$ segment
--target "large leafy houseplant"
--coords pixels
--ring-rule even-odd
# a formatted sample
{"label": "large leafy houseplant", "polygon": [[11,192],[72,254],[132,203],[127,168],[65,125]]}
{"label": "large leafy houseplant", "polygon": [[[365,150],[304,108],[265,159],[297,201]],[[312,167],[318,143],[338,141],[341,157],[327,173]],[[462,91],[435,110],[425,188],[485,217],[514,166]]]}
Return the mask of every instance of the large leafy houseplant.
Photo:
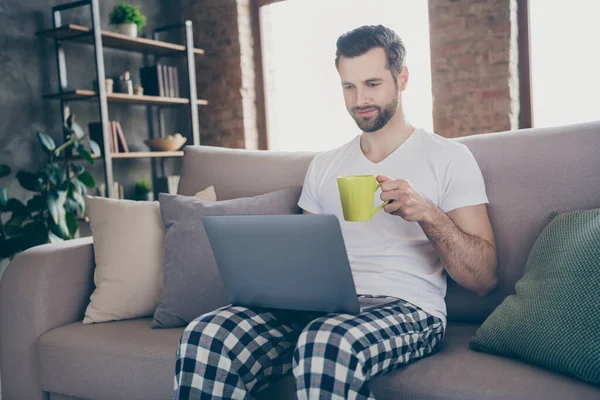
{"label": "large leafy houseplant", "polygon": [[[77,217],[84,216],[86,187],[95,187],[95,181],[93,177],[78,160],[80,159],[92,165],[95,163],[92,154],[100,154],[99,144],[89,140],[88,149],[84,144],[85,135],[72,114],[63,126],[64,142],[57,146],[52,138],[45,133],[37,132],[37,139],[49,159],[40,172],[21,170],[16,173],[19,184],[25,189],[34,193],[32,197],[25,204],[16,198],[9,198],[6,188],[0,188],[0,260],[4,258],[12,258],[18,253],[31,247],[45,243],[73,239],[78,229]],[[12,172],[7,165],[0,165],[0,178],[7,176]]]}

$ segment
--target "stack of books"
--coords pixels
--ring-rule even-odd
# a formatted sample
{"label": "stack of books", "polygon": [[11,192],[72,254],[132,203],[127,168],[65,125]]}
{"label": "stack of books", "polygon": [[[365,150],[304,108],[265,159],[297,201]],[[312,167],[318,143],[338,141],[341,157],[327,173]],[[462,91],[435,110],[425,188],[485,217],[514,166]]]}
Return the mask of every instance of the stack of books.
{"label": "stack of books", "polygon": [[[130,152],[121,126],[118,121],[109,121],[109,129],[110,153],[119,153]],[[88,125],[90,139],[95,141],[100,147],[102,154],[104,154],[104,144],[101,126],[101,122],[95,122]]]}
{"label": "stack of books", "polygon": [[156,65],[147,67],[140,68],[140,81],[145,95],[167,97],[172,97],[176,98],[180,97],[178,67],[157,63]]}

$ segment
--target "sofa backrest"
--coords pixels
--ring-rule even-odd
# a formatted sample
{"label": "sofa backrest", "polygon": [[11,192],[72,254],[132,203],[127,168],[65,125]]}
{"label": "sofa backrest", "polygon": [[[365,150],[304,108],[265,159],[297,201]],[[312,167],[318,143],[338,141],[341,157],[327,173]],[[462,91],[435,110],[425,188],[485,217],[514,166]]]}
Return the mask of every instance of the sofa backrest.
{"label": "sofa backrest", "polygon": [[[477,135],[456,139],[469,147],[482,170],[490,203],[488,210],[496,237],[499,259],[500,285],[492,294],[483,298],[473,295],[448,278],[447,308],[449,320],[482,321],[508,295],[514,292],[514,285],[522,275],[530,251],[538,235],[546,225],[551,212],[557,210],[565,211],[600,207],[600,122]],[[314,154],[216,148],[204,146],[187,146],[185,152],[179,192],[184,195],[192,195],[210,185],[214,185],[219,200],[255,195],[282,188],[302,185],[307,167]]]}

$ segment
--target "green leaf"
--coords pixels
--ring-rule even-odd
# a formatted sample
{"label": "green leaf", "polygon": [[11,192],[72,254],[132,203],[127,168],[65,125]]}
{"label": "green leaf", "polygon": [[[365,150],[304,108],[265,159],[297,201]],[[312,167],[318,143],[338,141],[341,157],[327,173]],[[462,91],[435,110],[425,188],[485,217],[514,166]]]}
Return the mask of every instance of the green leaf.
{"label": "green leaf", "polygon": [[15,236],[21,234],[21,231],[24,224],[26,220],[26,216],[12,216],[10,220],[5,224],[5,231],[7,235],[11,236]]}
{"label": "green leaf", "polygon": [[48,234],[48,236],[50,243],[54,243],[63,242],[64,240],[56,235],[50,231]]}
{"label": "green leaf", "polygon": [[31,191],[38,192],[42,190],[42,178],[37,174],[36,174],[23,170],[18,171],[16,176],[21,186],[25,189]]}
{"label": "green leaf", "polygon": [[8,197],[7,190],[4,188],[0,188],[0,211],[6,211],[7,201],[8,203]]}
{"label": "green leaf", "polygon": [[11,170],[9,166],[5,164],[0,164],[0,178],[2,178],[9,175],[11,172]]}
{"label": "green leaf", "polygon": [[99,156],[101,155],[101,149],[97,142],[94,141],[90,139],[89,142],[90,150],[92,154]]}
{"label": "green leaf", "polygon": [[36,195],[27,202],[27,208],[29,212],[30,213],[38,211],[45,207],[46,202],[44,196],[41,194],[37,194],[39,195]]}
{"label": "green leaf", "polygon": [[64,169],[60,166],[55,164],[48,164],[44,169],[44,173],[46,176],[47,180],[50,184],[52,188],[61,188],[66,180]]}
{"label": "green leaf", "polygon": [[85,171],[85,167],[79,164],[72,163],[71,165],[71,169],[75,175],[79,175],[83,173]]}
{"label": "green leaf", "polygon": [[11,212],[13,217],[16,216],[29,216],[29,211],[27,207],[19,200],[14,198],[10,198],[12,199],[9,199],[6,205],[6,211]]}
{"label": "green leaf", "polygon": [[66,219],[65,217],[58,225],[53,222],[52,219],[49,219],[50,228],[51,232],[58,236],[58,237],[62,239],[67,240],[71,239],[68,228],[66,223]]}
{"label": "green leaf", "polygon": [[83,158],[87,161],[92,165],[94,165],[94,160],[92,156],[90,154],[84,147],[83,145],[79,144],[78,143],[77,150],[78,152],[81,156]]}
{"label": "green leaf", "polygon": [[87,190],[85,185],[81,182],[79,180],[75,180],[71,182],[79,189],[79,192],[83,198],[87,194]]}
{"label": "green leaf", "polygon": [[[66,203],[69,207],[66,206],[67,211],[74,211],[76,215],[83,215],[85,211],[85,201],[84,197],[81,193],[79,185],[86,187],[78,181],[70,182],[67,203]],[[72,204],[69,203],[74,202],[74,210]]]}
{"label": "green leaf", "polygon": [[23,228],[23,234],[21,246],[23,250],[39,245],[43,244],[48,243],[49,239],[49,231],[48,227],[44,221],[38,220],[26,224]]}
{"label": "green leaf", "polygon": [[66,200],[67,194],[65,191],[60,191],[56,192],[52,192],[48,193],[47,198],[47,205],[51,218],[55,225],[60,225],[65,223],[65,213],[64,205]]}
{"label": "green leaf", "polygon": [[9,238],[0,237],[0,259],[7,258],[12,256],[21,251],[21,237]]}
{"label": "green leaf", "polygon": [[71,213],[67,213],[66,216],[66,222],[69,233],[71,237],[75,237],[74,236],[77,231],[79,227],[78,225],[79,225],[77,220],[75,214]]}
{"label": "green leaf", "polygon": [[44,133],[40,131],[36,132],[38,139],[42,147],[46,153],[50,155],[56,149],[56,145],[54,141],[51,137]]}
{"label": "green leaf", "polygon": [[96,185],[95,180],[92,175],[88,172],[84,172],[76,178],[86,186],[92,188]]}

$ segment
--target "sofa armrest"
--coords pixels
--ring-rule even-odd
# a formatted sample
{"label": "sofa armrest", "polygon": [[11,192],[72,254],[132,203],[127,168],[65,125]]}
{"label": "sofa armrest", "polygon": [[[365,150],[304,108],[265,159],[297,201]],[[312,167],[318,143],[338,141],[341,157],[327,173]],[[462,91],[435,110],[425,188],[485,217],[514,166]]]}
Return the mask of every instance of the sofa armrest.
{"label": "sofa armrest", "polygon": [[90,237],[57,243],[38,246],[27,250],[17,256],[9,265],[0,282],[0,367],[2,382],[2,398],[9,400],[14,399],[42,399],[43,395],[39,386],[37,353],[35,345],[37,338],[52,329],[82,320],[94,287],[93,278],[94,266],[93,243]]}

